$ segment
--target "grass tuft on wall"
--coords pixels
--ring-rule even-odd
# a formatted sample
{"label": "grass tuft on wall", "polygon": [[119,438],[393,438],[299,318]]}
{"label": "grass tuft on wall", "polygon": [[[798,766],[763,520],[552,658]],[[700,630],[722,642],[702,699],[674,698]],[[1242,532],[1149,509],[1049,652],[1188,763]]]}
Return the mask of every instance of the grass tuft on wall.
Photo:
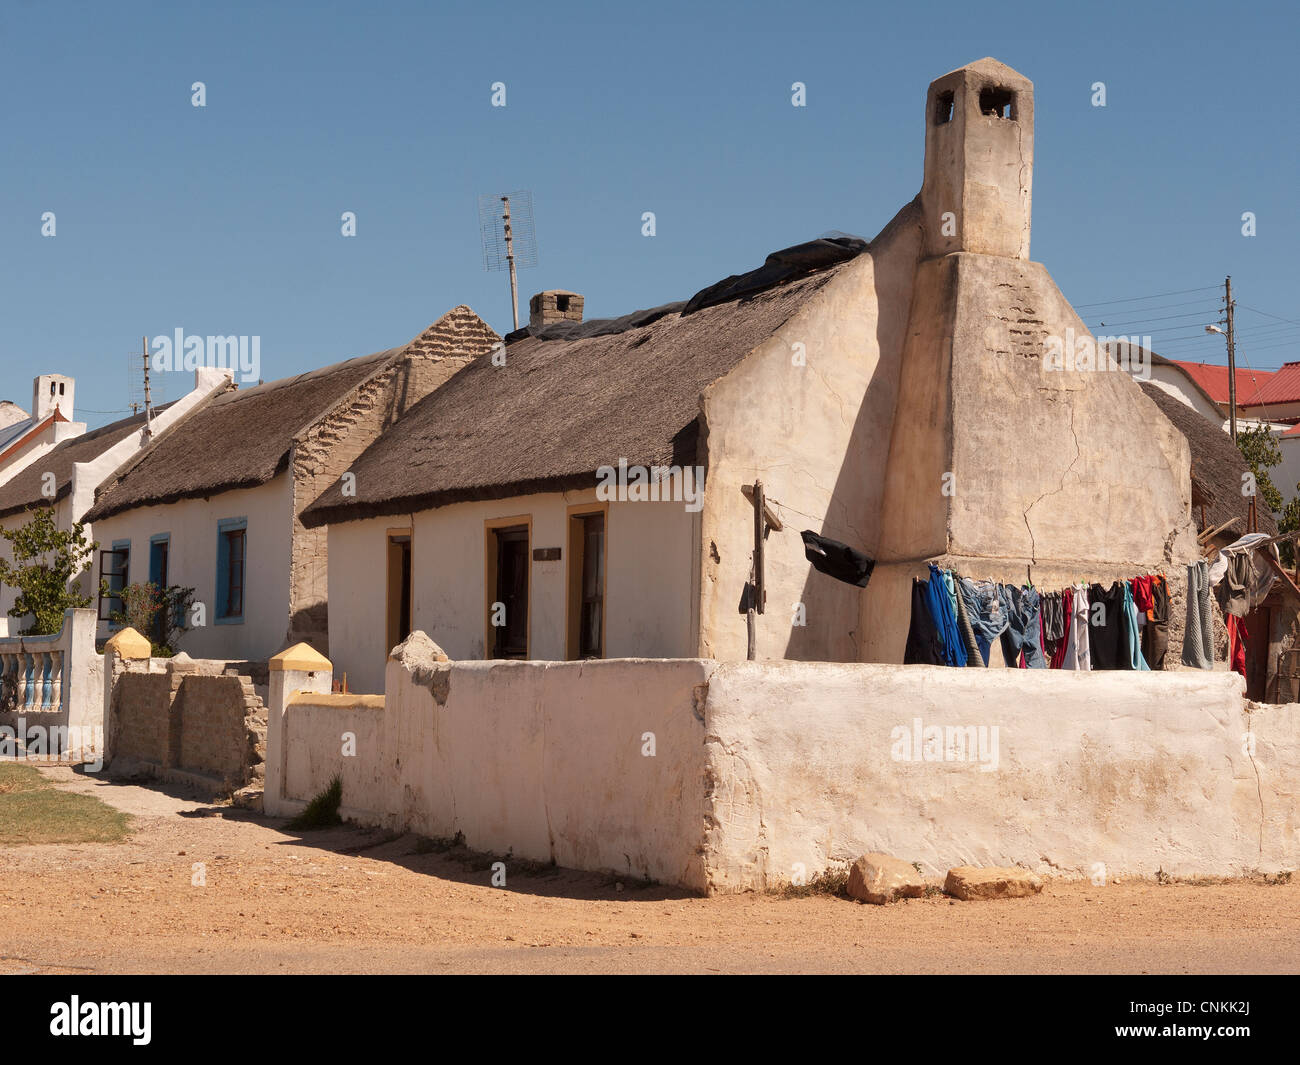
{"label": "grass tuft on wall", "polygon": [[336,826],[343,822],[339,812],[342,794],[341,775],[335,774],[327,787],[315,796],[301,813],[287,824],[287,829],[294,831],[321,829]]}

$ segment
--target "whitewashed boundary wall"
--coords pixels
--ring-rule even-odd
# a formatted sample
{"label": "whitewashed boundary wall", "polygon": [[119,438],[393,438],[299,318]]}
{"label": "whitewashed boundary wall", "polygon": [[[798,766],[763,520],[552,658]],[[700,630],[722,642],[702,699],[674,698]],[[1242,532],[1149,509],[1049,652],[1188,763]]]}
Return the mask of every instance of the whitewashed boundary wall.
{"label": "whitewashed boundary wall", "polygon": [[328,660],[298,661],[296,672],[272,661],[266,812],[291,815],[341,773],[344,815],[356,821],[463,841],[476,850],[677,884],[699,892],[763,890],[839,867],[865,851],[884,850],[938,875],[959,864],[1021,865],[1053,876],[1228,875],[1300,865],[1300,707],[1248,705],[1236,674],[958,670],[936,667],[788,662],[721,664],[711,660],[614,660],[594,662],[446,662],[424,634],[416,633],[389,658],[386,697],[330,695]]}

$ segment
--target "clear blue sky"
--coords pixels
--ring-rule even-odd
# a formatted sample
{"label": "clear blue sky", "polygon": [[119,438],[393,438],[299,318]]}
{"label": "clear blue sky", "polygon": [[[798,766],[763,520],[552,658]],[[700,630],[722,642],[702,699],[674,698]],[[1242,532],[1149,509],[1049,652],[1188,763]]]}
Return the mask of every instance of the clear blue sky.
{"label": "clear blue sky", "polygon": [[[0,396],[27,405],[35,372],[62,371],[78,378],[78,412],[96,426],[127,406],[127,356],[147,333],[258,334],[266,379],[404,343],[450,307],[466,302],[503,333],[511,327],[506,275],[483,272],[476,195],[527,187],[534,193],[540,265],[520,273],[521,302],[545,287],[584,292],[588,317],[606,317],[688,295],[723,276],[758,265],[769,251],[836,229],[871,237],[920,189],[925,88],[935,76],[989,54],[1034,80],[1037,117],[1032,251],[1087,320],[1151,333],[1158,352],[1224,362],[1222,340],[1197,338],[1217,294],[1198,291],[1128,304],[1084,306],[1221,284],[1229,272],[1241,305],[1241,355],[1257,368],[1300,357],[1297,93],[1294,84],[1300,18],[1294,5],[1209,4],[755,3],[734,4],[398,3],[5,3],[0,10],[0,248]],[[357,212],[358,237],[339,235],[343,211]],[[507,107],[489,106],[492,82],[507,82]],[[807,108],[790,106],[792,82],[807,83]],[[191,107],[192,82],[206,82],[207,107]],[[656,212],[657,236],[641,236],[641,212]],[[1258,236],[1241,236],[1242,212],[1256,212]],[[57,237],[40,236],[44,211],[56,212]],[[1091,107],[1093,82],[1106,83],[1107,107]]]}

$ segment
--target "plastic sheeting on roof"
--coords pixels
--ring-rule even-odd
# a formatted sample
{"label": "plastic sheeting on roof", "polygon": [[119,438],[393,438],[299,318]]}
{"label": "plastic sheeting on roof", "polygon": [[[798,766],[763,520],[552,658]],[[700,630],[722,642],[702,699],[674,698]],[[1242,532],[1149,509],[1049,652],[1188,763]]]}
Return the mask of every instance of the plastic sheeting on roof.
{"label": "plastic sheeting on roof", "polygon": [[529,336],[545,341],[554,340],[575,340],[621,333],[631,329],[643,327],[665,316],[680,312],[686,305],[683,300],[645,309],[639,310],[618,318],[606,319],[597,319],[581,322],[568,321],[555,323],[533,332],[526,326],[507,335],[505,339],[507,344]]}
{"label": "plastic sheeting on roof", "polygon": [[868,242],[862,238],[844,235],[816,239],[768,254],[763,266],[740,275],[733,275],[698,292],[688,301],[681,313],[685,316],[707,307],[760,292],[775,286],[830,267],[853,258],[866,249]]}
{"label": "plastic sheeting on roof", "polygon": [[698,292],[689,301],[668,303],[634,312],[617,318],[555,323],[533,332],[528,326],[510,333],[504,338],[507,344],[531,336],[539,340],[575,340],[615,334],[646,326],[667,315],[679,313],[684,317],[701,309],[752,295],[831,267],[855,257],[867,248],[868,242],[862,238],[837,232],[770,253],[762,266],[742,274],[733,275]]}

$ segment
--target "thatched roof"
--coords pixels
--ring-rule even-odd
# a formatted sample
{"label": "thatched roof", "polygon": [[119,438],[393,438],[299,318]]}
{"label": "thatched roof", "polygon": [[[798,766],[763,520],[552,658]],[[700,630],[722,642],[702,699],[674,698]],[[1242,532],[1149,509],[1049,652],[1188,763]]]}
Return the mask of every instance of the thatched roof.
{"label": "thatched roof", "polygon": [[[1241,492],[1243,474],[1249,472],[1249,466],[1229,435],[1196,411],[1151,382],[1142,382],[1141,387],[1187,440],[1191,454],[1191,468],[1193,517],[1199,528],[1213,528],[1235,517],[1243,519],[1238,531],[1244,533],[1248,502]],[[1257,505],[1258,530],[1276,536],[1274,516],[1260,498]],[[1205,526],[1201,526],[1201,508],[1204,504],[1206,516]]]}
{"label": "thatched roof", "polygon": [[843,266],[834,266],[817,274],[685,315],[675,312],[617,333],[572,340],[524,338],[507,345],[505,366],[494,365],[490,354],[480,357],[411,409],[352,465],[357,495],[344,498],[339,484],[329,488],[302,516],[307,526],[420,510],[472,499],[491,499],[595,485],[597,468],[626,459],[630,465],[695,464],[699,396],[707,386],[727,373],[791,317],[807,299]]}
{"label": "thatched roof", "polygon": [[170,503],[264,484],[286,469],[294,436],[328,412],[350,390],[381,369],[404,348],[399,348],[353,359],[294,377],[222,394],[178,422],[137,459],[100,488],[86,520],[99,520],[132,508]]}
{"label": "thatched roof", "polygon": [[[32,505],[50,505],[70,494],[74,463],[91,461],[134,432],[139,432],[145,416],[141,413],[64,441],[23,469],[11,479],[0,485],[0,519],[20,512]],[[56,495],[52,498],[42,495],[46,472],[55,474]]]}

